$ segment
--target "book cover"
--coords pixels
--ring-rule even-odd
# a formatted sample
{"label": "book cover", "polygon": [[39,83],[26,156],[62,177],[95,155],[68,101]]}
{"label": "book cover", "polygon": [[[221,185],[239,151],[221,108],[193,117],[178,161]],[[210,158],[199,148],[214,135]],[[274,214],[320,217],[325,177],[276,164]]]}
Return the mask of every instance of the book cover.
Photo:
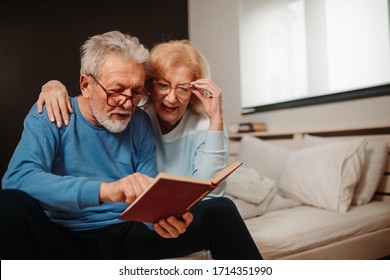
{"label": "book cover", "polygon": [[184,213],[188,211],[199,201],[215,188],[235,170],[242,165],[242,162],[237,161],[218,172],[209,180],[195,178],[175,175],[166,173],[159,173],[150,188],[144,191],[121,215],[118,219],[140,222],[148,222],[152,223],[164,218],[171,216],[180,218]]}

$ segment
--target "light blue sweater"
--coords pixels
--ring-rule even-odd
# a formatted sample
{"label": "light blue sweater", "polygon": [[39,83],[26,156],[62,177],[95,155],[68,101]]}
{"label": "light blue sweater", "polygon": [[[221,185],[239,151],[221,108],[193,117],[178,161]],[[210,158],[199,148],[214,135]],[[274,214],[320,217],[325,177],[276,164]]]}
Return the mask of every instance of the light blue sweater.
{"label": "light blue sweater", "polygon": [[72,230],[86,230],[121,222],[117,219],[127,206],[123,203],[99,203],[99,188],[101,183],[115,181],[135,172],[139,172],[154,177],[157,171],[155,158],[156,154],[153,133],[150,124],[150,120],[144,111],[137,109],[134,113],[131,121],[127,128],[122,133],[112,133],[101,127],[93,126],[82,116],[77,103],[77,98],[71,98],[72,106],[76,113],[70,115],[70,122],[68,126],[63,126],[59,129],[50,122],[45,109],[42,114],[38,114],[35,104],[31,109],[24,121],[24,130],[20,141],[10,162],[8,169],[3,178],[2,185],[4,189],[19,189],[28,193],[41,202],[46,212],[53,221]]}
{"label": "light blue sweater", "polygon": [[[205,179],[209,179],[217,172],[227,166],[229,146],[228,135],[223,131],[209,131],[210,121],[206,115],[199,115],[187,110],[179,124],[170,132],[162,135],[156,114],[152,107],[146,109],[151,120],[156,141],[157,155],[157,164],[159,172],[165,172],[183,176],[194,177]],[[211,193],[208,197],[222,196],[226,188],[226,180]]]}

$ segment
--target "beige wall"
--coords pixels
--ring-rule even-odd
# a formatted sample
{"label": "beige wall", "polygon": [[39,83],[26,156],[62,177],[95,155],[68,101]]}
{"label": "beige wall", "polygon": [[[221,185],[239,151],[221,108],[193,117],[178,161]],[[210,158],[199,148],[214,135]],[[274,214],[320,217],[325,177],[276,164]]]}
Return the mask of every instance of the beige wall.
{"label": "beige wall", "polygon": [[189,14],[189,37],[198,48],[204,53],[210,64],[214,81],[219,85],[223,92],[223,104],[226,125],[239,121],[257,120],[266,122],[270,131],[275,131],[316,129],[333,129],[349,127],[353,128],[365,126],[390,125],[390,96],[377,97],[334,103],[259,113],[242,116],[240,112],[240,73],[239,50],[239,35],[238,0],[188,0]]}

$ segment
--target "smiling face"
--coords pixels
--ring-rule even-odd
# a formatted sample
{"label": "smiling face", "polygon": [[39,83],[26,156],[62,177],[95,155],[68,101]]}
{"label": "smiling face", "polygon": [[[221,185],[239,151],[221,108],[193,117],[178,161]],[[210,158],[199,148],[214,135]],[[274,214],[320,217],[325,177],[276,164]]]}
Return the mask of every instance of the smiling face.
{"label": "smiling face", "polygon": [[186,67],[176,67],[174,68],[169,68],[163,77],[159,77],[154,79],[155,82],[161,82],[165,84],[170,84],[171,90],[167,93],[162,94],[155,85],[153,88],[153,106],[159,120],[160,126],[163,133],[167,133],[176,127],[182,118],[188,106],[191,99],[191,93],[188,97],[182,98],[175,96],[176,88],[180,86],[186,86],[192,81],[193,77],[192,73],[190,69]]}

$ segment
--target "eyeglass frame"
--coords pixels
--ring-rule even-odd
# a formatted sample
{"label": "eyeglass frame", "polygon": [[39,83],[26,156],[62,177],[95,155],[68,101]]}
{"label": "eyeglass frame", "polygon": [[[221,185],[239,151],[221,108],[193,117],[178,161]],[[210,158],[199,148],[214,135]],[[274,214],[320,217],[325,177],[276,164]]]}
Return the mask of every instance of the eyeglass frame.
{"label": "eyeglass frame", "polygon": [[[169,84],[169,88],[165,89],[166,91],[165,93],[161,93],[160,91],[164,91],[163,89],[155,88],[159,94],[166,95],[168,95],[172,90],[173,89],[174,91],[175,96],[180,99],[185,99],[191,96],[192,91],[192,87],[190,83],[186,83],[180,84],[173,88],[172,86],[169,82],[164,80],[164,81],[168,86]],[[183,96],[177,95],[177,88],[179,87],[183,87],[188,88],[189,92],[188,96]],[[158,87],[162,82],[158,80],[153,79],[153,81],[152,82],[155,87]]]}
{"label": "eyeglass frame", "polygon": [[[133,95],[128,95],[120,93],[113,93],[108,90],[97,80],[93,74],[90,74],[87,76],[91,76],[93,79],[101,88],[105,93],[106,95],[106,102],[108,106],[113,107],[118,107],[123,105],[124,104],[130,99],[132,106],[137,107],[142,107],[146,105],[147,104],[150,97],[150,93]],[[122,96],[126,99],[123,100],[123,102],[119,102],[117,105],[113,105],[109,104],[109,100],[111,96]],[[146,98],[145,103],[141,105],[135,104],[134,103],[134,98],[139,98],[141,99],[137,102],[140,102],[145,96]]]}

